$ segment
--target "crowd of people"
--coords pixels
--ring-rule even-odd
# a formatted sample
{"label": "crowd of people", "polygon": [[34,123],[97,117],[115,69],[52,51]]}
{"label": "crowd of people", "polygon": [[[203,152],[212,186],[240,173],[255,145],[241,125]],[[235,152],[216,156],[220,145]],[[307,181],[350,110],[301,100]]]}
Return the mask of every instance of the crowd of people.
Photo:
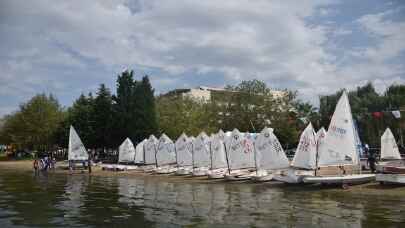
{"label": "crowd of people", "polygon": [[56,160],[55,157],[52,158],[48,156],[46,156],[44,157],[39,159],[35,159],[33,163],[33,167],[35,171],[37,171],[41,170],[46,171],[50,169],[54,169],[56,164]]}

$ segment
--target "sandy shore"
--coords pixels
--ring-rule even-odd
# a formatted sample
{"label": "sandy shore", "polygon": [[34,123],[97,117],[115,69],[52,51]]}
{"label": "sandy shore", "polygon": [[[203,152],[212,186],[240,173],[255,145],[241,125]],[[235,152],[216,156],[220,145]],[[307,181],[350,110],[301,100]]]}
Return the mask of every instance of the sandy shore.
{"label": "sandy shore", "polygon": [[[120,171],[122,172],[106,171],[102,170],[100,166],[94,166],[90,174],[85,170],[76,170],[73,175],[79,174],[84,175],[111,177],[112,176],[134,178],[153,178],[160,180],[175,182],[211,183],[242,184],[260,185],[272,187],[283,187],[295,190],[312,190],[316,191],[321,189],[322,191],[326,190],[329,192],[361,195],[384,196],[392,196],[405,197],[405,186],[391,185],[381,185],[376,182],[361,185],[351,186],[347,189],[343,189],[338,187],[303,186],[299,185],[292,186],[276,182],[256,183],[244,182],[246,183],[236,182],[225,182],[222,180],[210,180],[205,177],[176,176],[172,175],[162,175],[150,174],[139,171]],[[33,161],[27,160],[22,161],[0,161],[0,169],[4,169],[20,171],[33,171]],[[71,175],[68,170],[56,169],[51,171],[49,171],[57,174]]]}

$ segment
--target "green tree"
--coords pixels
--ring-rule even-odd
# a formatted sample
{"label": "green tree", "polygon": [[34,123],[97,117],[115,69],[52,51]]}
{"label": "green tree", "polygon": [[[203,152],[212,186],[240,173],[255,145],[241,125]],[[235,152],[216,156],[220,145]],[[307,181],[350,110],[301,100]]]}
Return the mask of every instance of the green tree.
{"label": "green tree", "polygon": [[93,113],[94,115],[94,99],[92,95],[86,96],[82,94],[80,96],[73,104],[68,110],[67,119],[65,122],[62,122],[63,126],[63,131],[62,135],[66,136],[66,139],[63,139],[64,142],[68,143],[69,129],[70,124],[75,128],[86,148],[96,148],[96,139],[95,135],[97,130],[99,130],[95,128],[94,118]]}
{"label": "green tree", "polygon": [[135,105],[135,88],[137,83],[133,77],[133,71],[124,71],[118,76],[117,81],[117,90],[116,94],[113,98],[115,102],[114,109],[114,127],[113,131],[115,136],[115,144],[118,145],[127,137],[129,137],[133,140],[136,138],[135,133],[137,125],[137,121]]}
{"label": "green tree", "polygon": [[134,110],[135,114],[134,117],[136,122],[135,126],[136,126],[133,138],[137,141],[139,141],[147,137],[151,134],[155,134],[158,133],[158,125],[156,108],[155,102],[154,91],[150,83],[148,76],[144,76],[140,82],[136,83],[134,91],[134,98],[135,105]]}
{"label": "green tree", "polygon": [[95,143],[96,148],[107,148],[113,146],[112,132],[111,130],[113,122],[113,109],[112,96],[109,89],[103,84],[101,84],[97,92],[97,95],[93,103],[93,113],[92,115],[94,128],[95,138],[94,136]]}
{"label": "green tree", "polygon": [[57,100],[52,95],[38,94],[31,98],[28,102],[21,105],[18,111],[10,115],[6,116],[2,132],[3,138],[5,143],[10,143],[15,144],[20,148],[24,148],[45,151],[50,149],[53,145],[53,138],[56,130],[63,117],[62,110]]}

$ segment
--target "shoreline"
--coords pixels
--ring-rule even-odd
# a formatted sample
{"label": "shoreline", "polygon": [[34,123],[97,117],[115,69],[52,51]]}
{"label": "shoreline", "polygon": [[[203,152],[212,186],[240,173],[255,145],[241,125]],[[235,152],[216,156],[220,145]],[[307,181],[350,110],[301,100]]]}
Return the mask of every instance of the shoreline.
{"label": "shoreline", "polygon": [[[103,171],[100,166],[92,166],[92,173],[90,173],[86,170],[80,171],[76,170],[71,174],[68,170],[64,170],[59,168],[49,171],[49,173],[61,175],[83,175],[102,177],[115,177],[138,178],[152,178],[158,181],[165,181],[185,183],[217,184],[236,184],[256,185],[266,187],[270,187],[284,188],[292,190],[303,190],[329,192],[347,194],[351,194],[361,196],[382,196],[380,197],[388,196],[405,197],[405,185],[381,185],[377,182],[373,182],[365,184],[351,186],[347,189],[343,189],[339,187],[335,187],[331,186],[327,187],[312,185],[314,186],[302,185],[290,185],[274,182],[257,183],[247,182],[226,182],[220,179],[218,180],[212,180],[205,177],[178,176],[170,175],[162,175],[145,173],[140,171]],[[33,171],[33,160],[22,160],[20,161],[0,161],[0,170],[5,169],[11,171],[26,171],[24,172]]]}

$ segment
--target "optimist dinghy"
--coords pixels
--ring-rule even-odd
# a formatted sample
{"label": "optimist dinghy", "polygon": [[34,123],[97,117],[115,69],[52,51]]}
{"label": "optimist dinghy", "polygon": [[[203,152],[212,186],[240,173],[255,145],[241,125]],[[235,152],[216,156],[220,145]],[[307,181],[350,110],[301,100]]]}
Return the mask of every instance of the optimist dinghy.
{"label": "optimist dinghy", "polygon": [[244,134],[240,133],[238,129],[233,129],[231,137],[229,140],[226,152],[228,163],[228,173],[225,174],[225,180],[232,181],[244,180],[248,180],[253,175],[252,170],[253,172],[255,167],[254,154],[254,144],[253,146],[254,139],[254,135],[247,133]]}
{"label": "optimist dinghy", "polygon": [[176,175],[187,175],[191,173],[192,171],[192,139],[187,137],[187,136],[184,132],[177,140],[175,144],[176,153],[177,167]]}
{"label": "optimist dinghy", "polygon": [[217,134],[212,136],[211,138],[212,138],[210,146],[211,156],[210,155],[211,160],[210,169],[208,172],[208,178],[211,179],[219,179],[223,178],[227,171],[227,164],[225,150],[225,145],[224,141],[226,136],[224,132],[221,129]]}
{"label": "optimist dinghy", "polygon": [[375,175],[371,174],[358,174],[360,171],[360,164],[359,153],[357,147],[356,133],[353,121],[350,105],[346,91],[344,91],[336,106],[336,108],[331,120],[324,142],[319,146],[318,151],[317,172],[315,176],[302,178],[304,183],[335,184],[356,184],[368,182],[375,179]]}
{"label": "optimist dinghy", "polygon": [[119,164],[115,166],[115,170],[118,171],[123,171],[136,170],[137,168],[137,166],[131,165],[124,165],[119,163],[133,163],[135,158],[135,148],[132,142],[129,138],[126,138],[123,143],[119,146],[119,151],[118,162]]}
{"label": "optimist dinghy", "polygon": [[290,168],[281,172],[280,174],[276,174],[273,178],[279,181],[292,184],[302,183],[304,177],[309,176],[314,176],[315,172],[316,164],[317,146],[315,134],[314,130],[310,122],[302,133],[300,139],[299,143]]}
{"label": "optimist dinghy", "polygon": [[137,164],[142,164],[146,163],[144,161],[144,144],[146,143],[147,139],[144,139],[144,140],[137,144],[137,145],[135,148],[136,153],[135,151],[134,163]]}
{"label": "optimist dinghy", "polygon": [[68,151],[68,155],[69,169],[71,164],[74,168],[74,163],[84,163],[90,165],[92,164],[88,164],[89,160],[89,155],[80,138],[75,130],[73,126],[70,126],[69,139]]}
{"label": "optimist dinghy", "polygon": [[156,157],[156,163],[157,167],[155,171],[158,174],[167,174],[174,173],[177,169],[176,165],[175,167],[176,161],[175,146],[173,142],[166,134],[162,134],[162,135],[159,140],[157,148]]}
{"label": "optimist dinghy", "polygon": [[197,177],[199,176],[203,176],[207,175],[209,169],[210,163],[210,139],[208,135],[204,132],[201,132],[193,142],[192,145],[193,149],[192,150],[192,154],[193,168],[192,175]]}
{"label": "optimist dinghy", "polygon": [[143,146],[144,146],[144,164],[145,164],[142,168],[144,172],[153,172],[156,167],[156,151],[158,142],[157,138],[153,135],[152,134],[146,142],[145,142]]}
{"label": "optimist dinghy", "polygon": [[396,141],[390,129],[388,127],[381,138],[381,160],[384,160],[378,165],[377,169],[380,173],[376,175],[376,181],[383,183],[401,184],[405,184],[405,166],[402,161]]}
{"label": "optimist dinghy", "polygon": [[289,161],[280,143],[277,138],[274,134],[273,129],[265,127],[262,131],[258,136],[256,140],[254,145],[255,151],[255,161],[256,171],[253,176],[251,176],[252,181],[259,182],[263,182],[272,180],[275,174],[280,174],[280,170],[288,169],[289,165]]}

